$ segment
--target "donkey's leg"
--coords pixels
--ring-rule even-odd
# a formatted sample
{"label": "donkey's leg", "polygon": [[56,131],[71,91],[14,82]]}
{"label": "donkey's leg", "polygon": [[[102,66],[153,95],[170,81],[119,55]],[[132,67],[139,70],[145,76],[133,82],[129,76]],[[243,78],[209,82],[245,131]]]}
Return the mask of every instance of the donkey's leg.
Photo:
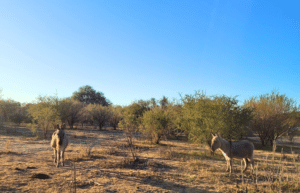
{"label": "donkey's leg", "polygon": [[60,155],[60,148],[57,152],[57,158],[58,156],[57,160],[57,164],[56,167],[59,167]]}
{"label": "donkey's leg", "polygon": [[226,172],[228,172],[230,167],[230,161],[231,160],[227,159],[226,158],[227,166]]}
{"label": "donkey's leg", "polygon": [[233,160],[234,159],[230,159],[230,173],[232,173]]}
{"label": "donkey's leg", "polygon": [[54,150],[54,163],[58,162],[57,161],[57,152],[55,148]]}
{"label": "donkey's leg", "polygon": [[252,175],[254,172],[254,164],[253,153],[250,158],[251,167],[252,171]]}
{"label": "donkey's leg", "polygon": [[62,164],[63,167],[64,165],[64,150],[62,151],[61,152]]}
{"label": "donkey's leg", "polygon": [[243,172],[244,173],[246,171],[249,164],[249,160],[248,162],[247,158],[243,158],[243,159],[245,166]]}

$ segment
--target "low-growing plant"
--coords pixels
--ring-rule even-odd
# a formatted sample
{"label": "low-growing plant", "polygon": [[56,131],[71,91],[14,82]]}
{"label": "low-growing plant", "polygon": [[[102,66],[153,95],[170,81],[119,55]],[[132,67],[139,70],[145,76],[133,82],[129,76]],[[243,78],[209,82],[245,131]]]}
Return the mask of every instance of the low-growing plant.
{"label": "low-growing plant", "polygon": [[38,131],[38,128],[36,124],[32,123],[30,126],[30,130],[34,136],[36,136]]}
{"label": "low-growing plant", "polygon": [[91,146],[81,146],[80,150],[80,154],[84,157],[90,157],[91,156],[92,148]]}

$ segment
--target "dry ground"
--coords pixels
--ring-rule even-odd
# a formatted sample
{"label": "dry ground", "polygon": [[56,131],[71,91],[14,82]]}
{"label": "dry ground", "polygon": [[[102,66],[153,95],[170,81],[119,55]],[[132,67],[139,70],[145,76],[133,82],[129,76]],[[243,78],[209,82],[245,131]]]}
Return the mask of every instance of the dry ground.
{"label": "dry ground", "polygon": [[[221,154],[211,155],[206,147],[178,141],[162,141],[160,145],[152,145],[144,139],[138,139],[134,140],[135,152],[139,157],[139,161],[133,162],[131,154],[122,131],[114,130],[99,131],[92,128],[88,128],[73,130],[66,130],[70,143],[65,154],[65,166],[57,168],[53,162],[53,152],[50,146],[51,131],[46,140],[32,135],[28,128],[7,125],[0,130],[0,192],[104,192],[225,192],[280,192],[300,192],[299,157],[299,148],[293,147],[294,154],[290,154],[290,148],[284,148],[285,154],[275,153],[272,161],[273,153],[269,151],[255,150],[255,160],[257,164],[255,175],[251,175],[249,170],[242,176],[240,171],[241,164],[238,160],[234,164],[234,172],[231,176],[225,171],[226,167],[225,161]],[[300,144],[294,142],[294,147]]]}

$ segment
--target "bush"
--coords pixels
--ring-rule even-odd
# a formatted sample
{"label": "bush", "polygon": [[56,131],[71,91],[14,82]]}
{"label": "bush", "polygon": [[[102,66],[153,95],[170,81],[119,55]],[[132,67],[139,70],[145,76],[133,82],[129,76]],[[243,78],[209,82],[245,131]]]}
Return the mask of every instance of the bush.
{"label": "bush", "polygon": [[33,123],[32,125],[31,123],[30,130],[35,137],[37,135],[38,127],[36,125],[36,124]]}
{"label": "bush", "polygon": [[217,96],[209,97],[202,93],[196,92],[195,95],[187,95],[182,99],[183,105],[183,125],[187,130],[189,134],[189,139],[194,142],[205,142],[210,146],[211,138],[211,132],[217,132],[224,137],[228,139],[236,140],[244,137],[248,135],[249,131],[247,126],[248,126],[252,118],[252,113],[251,109],[241,107],[237,105],[237,99],[225,96]]}
{"label": "bush", "polygon": [[97,104],[89,104],[86,108],[92,118],[93,122],[94,122],[99,126],[99,130],[103,130],[102,129],[109,121],[112,115],[112,111],[108,107]]}
{"label": "bush", "polygon": [[143,131],[151,135],[152,141],[153,143],[158,144],[159,144],[159,142],[162,138],[164,136],[168,133],[172,125],[172,117],[169,109],[167,108],[155,107],[151,110],[145,112],[142,118]]}

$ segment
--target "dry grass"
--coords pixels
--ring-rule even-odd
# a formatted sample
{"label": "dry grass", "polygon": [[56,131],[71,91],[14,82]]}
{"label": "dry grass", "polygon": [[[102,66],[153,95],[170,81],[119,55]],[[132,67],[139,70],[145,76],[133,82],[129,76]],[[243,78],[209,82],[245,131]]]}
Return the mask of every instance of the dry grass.
{"label": "dry grass", "polygon": [[65,166],[57,168],[53,162],[53,153],[50,147],[50,137],[46,140],[25,134],[31,130],[14,126],[15,133],[6,133],[9,128],[2,128],[6,131],[0,131],[0,192],[76,192],[91,192],[212,192],[281,192],[300,192],[300,187],[299,183],[300,179],[298,154],[286,152],[284,156],[280,153],[275,152],[272,160],[273,152],[261,150],[255,150],[255,161],[258,165],[256,169],[257,173],[251,175],[248,170],[242,177],[241,170],[241,163],[235,160],[233,174],[229,175],[226,171],[226,162],[220,153],[212,156],[206,147],[178,141],[164,141],[159,145],[152,145],[143,140],[135,140],[133,148],[138,159],[134,160],[131,155],[131,151],[121,131],[103,131],[79,129],[65,131],[69,136],[70,143],[65,154]]}

